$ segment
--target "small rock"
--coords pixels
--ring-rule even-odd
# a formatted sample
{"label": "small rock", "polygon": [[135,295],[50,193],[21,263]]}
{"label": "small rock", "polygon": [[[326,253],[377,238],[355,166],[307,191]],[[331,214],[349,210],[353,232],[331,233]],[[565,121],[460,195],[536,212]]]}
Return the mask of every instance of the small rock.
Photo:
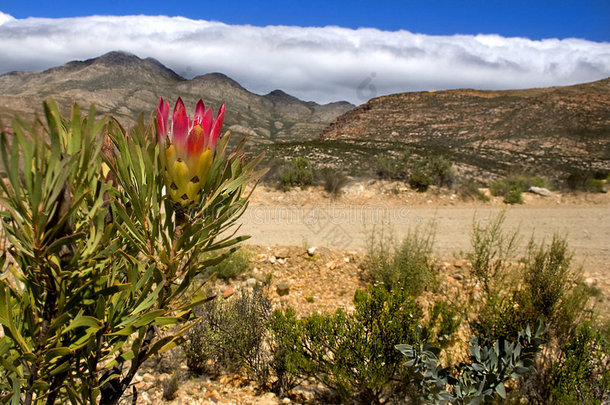
{"label": "small rock", "polygon": [[326,264],[326,267],[331,270],[334,270],[337,266],[337,265],[336,261],[331,261]]}
{"label": "small rock", "polygon": [[230,297],[235,294],[235,290],[233,287],[229,286],[226,288],[225,288],[222,294],[225,299]]}
{"label": "small rock", "polygon": [[344,257],[344,261],[345,263],[349,263],[350,262],[350,258],[348,257]]}
{"label": "small rock", "polygon": [[290,255],[289,249],[287,248],[280,248],[275,251],[274,254],[275,257],[278,258],[284,259],[289,257]]}
{"label": "small rock", "polygon": [[463,280],[463,275],[458,273],[455,274],[454,273],[452,277],[456,280],[460,281]]}
{"label": "small rock", "polygon": [[278,295],[280,296],[284,296],[289,294],[290,290],[290,286],[285,282],[281,282],[277,285],[276,290]]}
{"label": "small rock", "polygon": [[528,190],[529,192],[542,196],[551,196],[552,194],[552,192],[546,188],[540,187],[531,186]]}
{"label": "small rock", "polygon": [[316,249],[315,245],[314,247],[311,247],[307,249],[307,253],[309,256],[313,256],[315,253]]}
{"label": "small rock", "polygon": [[282,265],[286,263],[286,259],[284,258],[278,258],[277,260],[278,264],[281,264]]}
{"label": "small rock", "polygon": [[249,287],[255,287],[257,283],[257,282],[256,278],[251,277],[246,280],[246,285]]}
{"label": "small rock", "polygon": [[286,397],[284,397],[281,402],[283,404],[290,404],[291,402],[290,398]]}
{"label": "small rock", "polygon": [[268,262],[272,264],[275,264],[276,262],[276,258],[275,256],[271,256],[268,258]]}
{"label": "small rock", "polygon": [[453,266],[457,268],[459,268],[463,267],[464,263],[462,260],[457,260],[453,262]]}
{"label": "small rock", "polygon": [[144,382],[148,382],[150,383],[155,381],[155,377],[151,374],[149,373],[145,373],[142,377],[142,378]]}
{"label": "small rock", "polygon": [[584,279],[584,284],[589,288],[597,285],[597,280],[591,277]]}

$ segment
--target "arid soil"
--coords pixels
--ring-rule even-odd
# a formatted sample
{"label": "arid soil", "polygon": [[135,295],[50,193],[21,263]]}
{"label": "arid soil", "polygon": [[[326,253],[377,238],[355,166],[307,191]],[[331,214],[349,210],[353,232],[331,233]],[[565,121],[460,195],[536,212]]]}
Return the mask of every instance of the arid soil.
{"label": "arid soil", "polygon": [[[252,235],[244,248],[250,256],[251,270],[236,280],[216,282],[215,291],[227,297],[271,277],[269,295],[275,308],[290,306],[302,315],[342,308],[351,311],[354,290],[367,286],[367,277],[362,265],[365,257],[367,236],[375,229],[391,234],[397,239],[414,227],[428,227],[432,222],[436,224],[435,256],[441,279],[448,291],[457,291],[465,287],[459,283],[469,264],[465,257],[470,248],[470,235],[475,219],[483,228],[491,217],[506,209],[505,230],[519,230],[523,247],[532,236],[537,241],[550,240],[554,233],[566,238],[574,255],[573,265],[582,266],[586,283],[598,287],[603,295],[597,299],[597,310],[606,317],[610,311],[610,194],[554,194],[548,198],[529,194],[524,195],[525,205],[506,206],[499,197],[486,202],[465,200],[448,192],[414,193],[399,183],[368,182],[350,184],[339,197],[332,198],[319,188],[283,192],[260,186],[253,194],[250,206],[242,219],[239,233]],[[272,393],[258,391],[255,383],[241,374],[216,377],[190,375],[179,352],[150,362],[135,378],[139,394],[138,404],[277,404],[300,403],[311,397],[312,392],[302,391],[301,397],[279,398]],[[164,385],[173,373],[178,373],[179,387],[174,400],[162,400]],[[289,294],[280,296],[276,287],[282,283],[289,285]],[[315,246],[315,252],[308,255],[308,249]]]}

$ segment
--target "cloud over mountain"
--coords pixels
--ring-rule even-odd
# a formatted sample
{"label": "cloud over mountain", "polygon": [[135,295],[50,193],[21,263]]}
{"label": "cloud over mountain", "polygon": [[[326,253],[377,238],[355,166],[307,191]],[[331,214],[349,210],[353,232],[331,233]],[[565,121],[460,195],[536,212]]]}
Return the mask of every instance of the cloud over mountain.
{"label": "cloud over mountain", "polygon": [[161,16],[96,16],[56,19],[37,18],[17,19],[0,12],[0,73],[16,70],[31,70],[38,71],[76,59],[89,59],[113,50],[127,51],[142,57],[153,57],[187,78],[210,72],[222,72],[235,79],[251,91],[263,93],[279,88],[300,98],[323,102],[346,100],[359,104],[374,96],[405,91],[471,87],[481,89],[503,89],[564,85],[596,80],[610,76],[610,43],[600,43],[577,39],[548,39],[537,41],[524,38],[507,38],[496,35],[475,35],[433,36],[402,31],[391,32],[368,28],[312,27],[228,25],[220,22]]}

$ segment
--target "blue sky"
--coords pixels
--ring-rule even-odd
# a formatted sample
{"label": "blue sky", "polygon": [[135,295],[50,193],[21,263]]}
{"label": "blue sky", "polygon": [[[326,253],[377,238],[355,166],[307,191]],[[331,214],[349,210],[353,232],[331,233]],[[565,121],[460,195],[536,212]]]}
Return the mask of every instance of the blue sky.
{"label": "blue sky", "polygon": [[310,0],[306,2],[176,1],[105,0],[71,2],[60,0],[37,2],[26,0],[0,0],[0,74],[16,70],[40,71],[72,61],[90,59],[111,51],[126,51],[142,58],[153,57],[187,79],[213,72],[225,73],[252,92],[265,94],[277,88],[302,99],[323,103],[346,100],[358,105],[376,96],[400,92],[470,88],[499,90],[576,84],[610,77],[610,0],[550,1],[494,0],[446,1],[332,1]]}
{"label": "blue sky", "polygon": [[96,1],[35,1],[27,0],[13,1],[1,0],[0,10],[17,18],[33,17],[74,17],[98,14],[105,15],[131,15],[135,14],[181,16],[197,19],[222,21],[228,24],[319,26],[334,25],[351,28],[370,27],[393,31],[402,29],[417,33],[436,35],[471,34],[498,34],[505,37],[526,37],[532,39],[557,38],[580,38],[596,41],[610,41],[610,0],[553,1],[493,0],[474,0],[373,1],[352,0],[332,1],[317,0],[299,1],[271,1],[259,2],[239,0],[227,1],[150,1],[134,0],[127,2],[120,0]]}

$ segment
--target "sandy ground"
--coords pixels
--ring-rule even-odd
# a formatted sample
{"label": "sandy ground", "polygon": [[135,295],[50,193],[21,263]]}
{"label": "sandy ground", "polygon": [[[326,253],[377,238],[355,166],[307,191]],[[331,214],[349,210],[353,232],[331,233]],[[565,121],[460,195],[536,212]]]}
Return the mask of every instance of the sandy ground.
{"label": "sandy ground", "polygon": [[251,235],[249,243],[266,246],[280,245],[289,246],[321,246],[348,251],[364,252],[369,235],[374,230],[384,229],[399,239],[416,226],[427,226],[432,222],[436,223],[435,255],[442,260],[462,256],[470,250],[470,240],[475,219],[482,227],[493,217],[505,210],[505,230],[519,230],[522,247],[533,237],[537,241],[550,241],[555,234],[565,237],[574,255],[574,264],[583,266],[584,270],[604,280],[610,280],[610,194],[562,196],[556,193],[550,197],[541,197],[525,193],[525,205],[508,206],[497,197],[488,202],[464,201],[450,193],[415,193],[391,184],[372,183],[367,185],[357,184],[347,188],[344,194],[338,198],[330,198],[320,189],[297,190],[286,193],[263,187],[256,190],[248,210],[241,219],[242,227],[239,233]]}

